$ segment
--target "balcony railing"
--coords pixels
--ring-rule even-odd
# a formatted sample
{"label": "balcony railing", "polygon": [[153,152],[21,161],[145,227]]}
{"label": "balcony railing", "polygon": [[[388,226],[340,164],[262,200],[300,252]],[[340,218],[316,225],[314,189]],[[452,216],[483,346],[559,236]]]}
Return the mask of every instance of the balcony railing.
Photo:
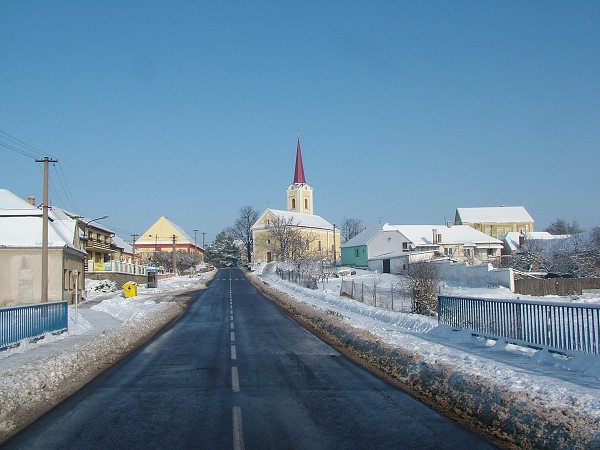
{"label": "balcony railing", "polygon": [[86,250],[99,250],[112,251],[110,242],[107,242],[101,239],[87,238],[85,241],[85,246]]}

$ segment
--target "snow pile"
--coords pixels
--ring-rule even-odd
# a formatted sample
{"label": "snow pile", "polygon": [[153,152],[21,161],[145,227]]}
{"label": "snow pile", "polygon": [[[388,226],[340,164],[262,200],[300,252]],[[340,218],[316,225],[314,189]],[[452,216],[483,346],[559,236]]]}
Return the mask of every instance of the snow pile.
{"label": "snow pile", "polygon": [[[214,272],[205,274],[202,278],[177,277],[160,281],[157,289],[142,289],[138,291],[138,296],[124,299],[121,291],[108,294],[102,290],[91,290],[87,302],[82,305],[69,307],[69,331],[57,336],[49,335],[35,343],[23,343],[18,347],[0,353],[0,443],[4,440],[74,392],[102,371],[136,348],[170,321],[183,312],[187,301],[177,301],[172,294],[205,287],[206,281],[214,276]],[[107,285],[101,282],[89,284]]]}
{"label": "snow pile", "polygon": [[[117,287],[116,282],[109,280],[102,280],[100,281],[92,284],[91,288],[93,292],[101,292],[106,293],[111,292],[115,292],[118,290]],[[88,282],[88,287],[91,283]]]}
{"label": "snow pile", "polygon": [[[438,326],[436,319],[417,315],[380,309],[337,295],[340,280],[332,279],[324,289],[312,290],[282,280],[271,271],[265,271],[256,285],[273,297],[294,316],[302,318],[321,329],[331,338],[377,367],[418,398],[466,422],[477,422],[476,426],[490,436],[493,432],[501,441],[512,445],[557,446],[600,448],[600,356],[581,354],[570,357],[472,336],[469,331],[456,332],[445,326]],[[455,294],[493,298],[514,298],[519,295],[497,288],[475,289],[452,287],[447,289]],[[390,283],[394,280],[382,275],[381,283]],[[551,298],[564,302],[565,298]]]}

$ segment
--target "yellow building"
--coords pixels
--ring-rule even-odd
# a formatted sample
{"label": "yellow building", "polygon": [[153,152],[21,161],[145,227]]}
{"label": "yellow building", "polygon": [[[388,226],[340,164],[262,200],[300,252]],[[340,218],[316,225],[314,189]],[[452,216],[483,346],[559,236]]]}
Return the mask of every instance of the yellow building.
{"label": "yellow building", "polygon": [[[287,211],[272,209],[266,209],[252,227],[253,241],[253,262],[270,262],[275,260],[296,259],[301,256],[313,259],[328,259],[336,261],[340,256],[340,233],[338,229],[320,216],[313,214],[313,189],[305,180],[299,136],[298,139],[294,178],[293,183],[287,187]],[[290,243],[289,250],[286,245],[286,236],[278,236],[278,230],[285,233],[285,227],[292,231],[286,235],[299,242]]]}
{"label": "yellow building", "polygon": [[196,244],[195,240],[191,239],[181,228],[163,216],[162,216],[143,234],[135,241],[135,251],[141,253],[143,260],[152,260],[152,256],[154,252],[165,251],[170,252],[175,249],[179,251],[185,251],[199,254],[202,263],[204,260],[204,250]]}
{"label": "yellow building", "polygon": [[529,233],[534,231],[534,221],[530,214],[521,206],[512,207],[508,206],[502,206],[498,207],[457,208],[455,215],[455,225],[468,225],[490,236],[501,240],[510,232],[516,232]]}

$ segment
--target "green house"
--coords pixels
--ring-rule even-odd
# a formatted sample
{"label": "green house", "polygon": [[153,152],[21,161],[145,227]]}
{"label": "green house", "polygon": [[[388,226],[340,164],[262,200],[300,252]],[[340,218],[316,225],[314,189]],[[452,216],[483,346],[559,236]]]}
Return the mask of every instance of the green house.
{"label": "green house", "polygon": [[382,231],[382,225],[375,225],[367,228],[341,246],[341,264],[354,267],[368,267],[369,252],[368,247],[369,242]]}

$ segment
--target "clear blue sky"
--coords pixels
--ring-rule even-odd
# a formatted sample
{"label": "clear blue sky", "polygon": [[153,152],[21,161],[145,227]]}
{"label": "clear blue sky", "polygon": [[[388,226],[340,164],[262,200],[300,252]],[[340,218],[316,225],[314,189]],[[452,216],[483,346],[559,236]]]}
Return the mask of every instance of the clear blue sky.
{"label": "clear blue sky", "polygon": [[[362,219],[365,225],[377,223],[442,223],[453,218],[456,207],[525,205],[540,231],[557,217],[578,221],[585,229],[600,225],[600,1],[271,1],[50,1],[0,0],[0,130],[59,160],[50,173],[54,187],[50,202],[90,217],[109,216],[104,222],[127,240],[130,233],[142,233],[163,214],[192,235],[194,228],[206,233],[207,241],[235,220],[241,207],[249,205],[262,212],[266,207],[285,209],[285,188],[293,179],[297,133],[300,129],[306,179],[315,191],[315,213],[336,224],[346,217]],[[42,171],[32,158],[0,145],[0,186],[22,196],[42,197]],[[0,143],[16,146],[0,134]]]}

